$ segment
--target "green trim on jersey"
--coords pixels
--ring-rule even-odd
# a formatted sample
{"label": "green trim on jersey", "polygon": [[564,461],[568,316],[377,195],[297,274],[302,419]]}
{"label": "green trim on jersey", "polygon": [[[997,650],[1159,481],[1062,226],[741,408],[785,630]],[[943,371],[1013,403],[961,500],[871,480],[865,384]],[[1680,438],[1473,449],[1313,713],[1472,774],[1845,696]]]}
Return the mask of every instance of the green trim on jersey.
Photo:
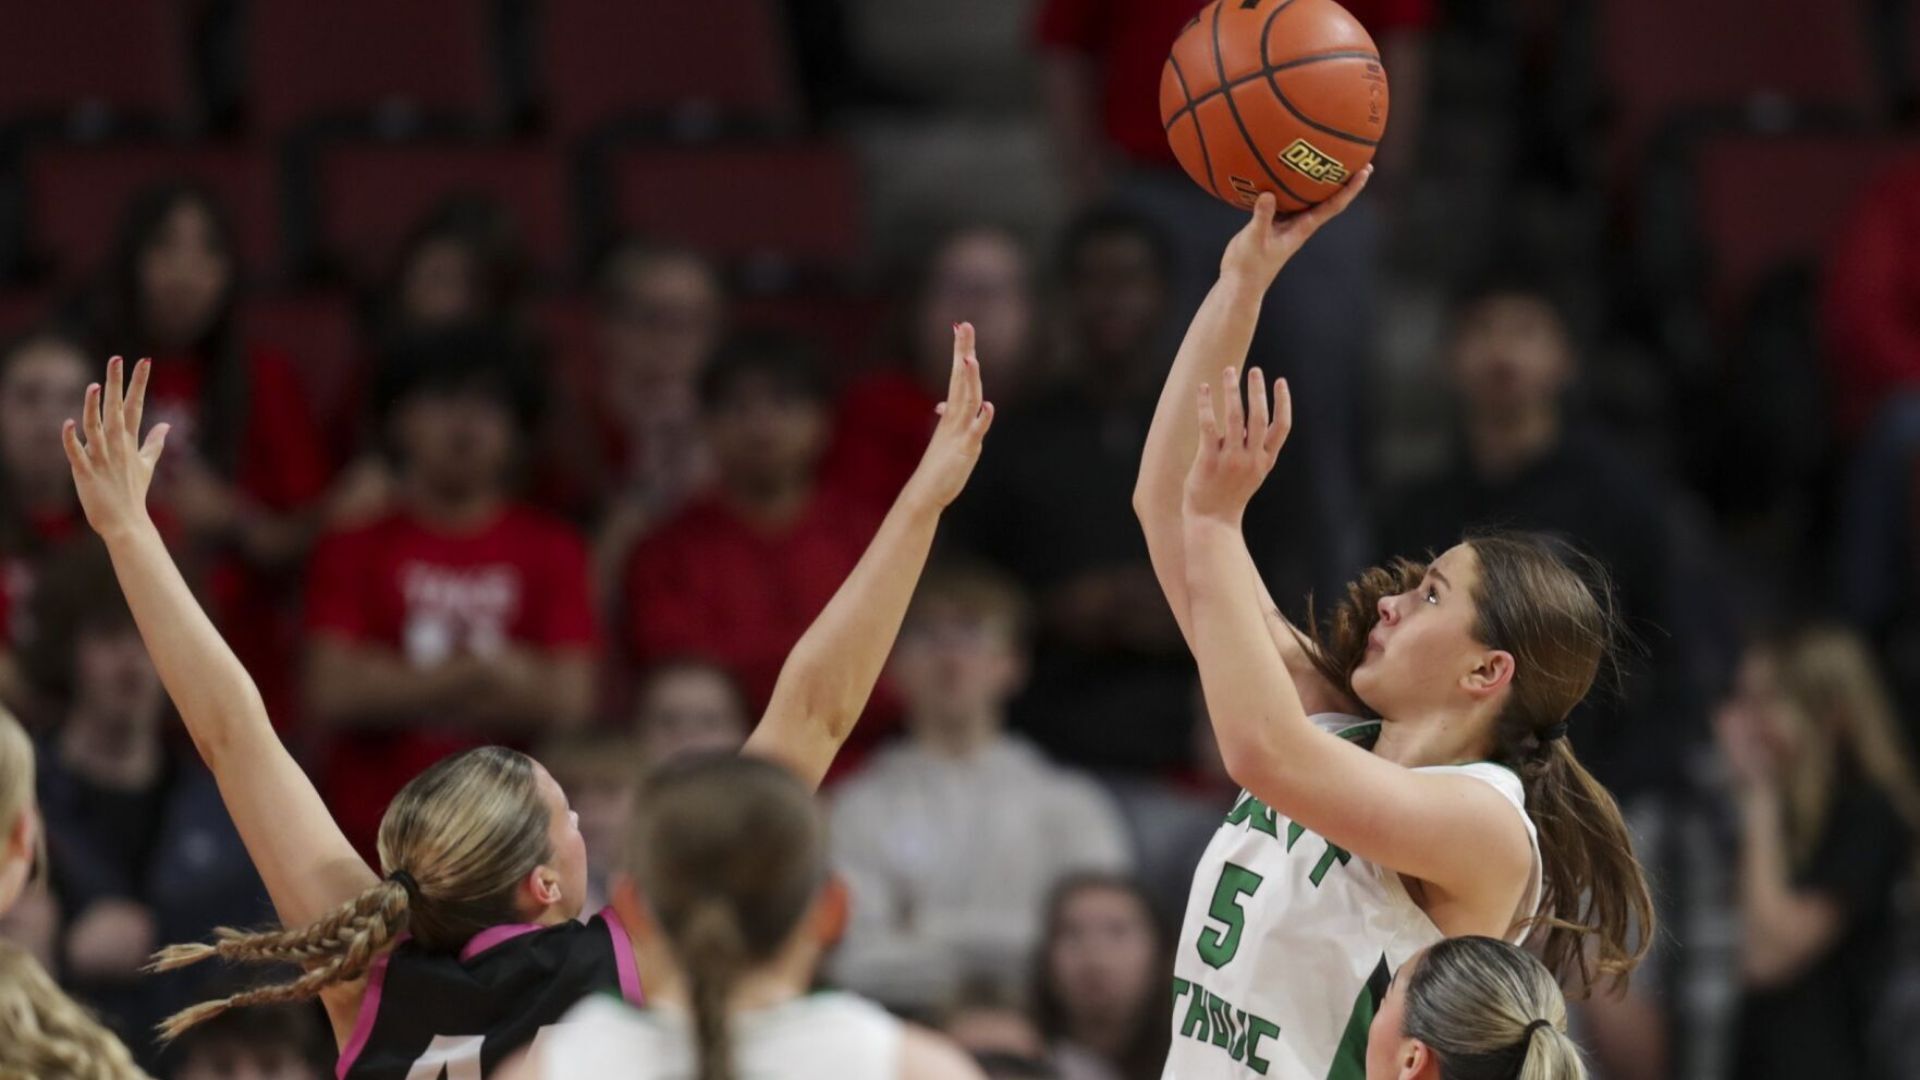
{"label": "green trim on jersey", "polygon": [[1383,955],[1373,972],[1357,997],[1335,1053],[1334,1059],[1327,1075],[1327,1080],[1365,1080],[1366,1066],[1366,1051],[1372,1022],[1389,988],[1392,976]]}

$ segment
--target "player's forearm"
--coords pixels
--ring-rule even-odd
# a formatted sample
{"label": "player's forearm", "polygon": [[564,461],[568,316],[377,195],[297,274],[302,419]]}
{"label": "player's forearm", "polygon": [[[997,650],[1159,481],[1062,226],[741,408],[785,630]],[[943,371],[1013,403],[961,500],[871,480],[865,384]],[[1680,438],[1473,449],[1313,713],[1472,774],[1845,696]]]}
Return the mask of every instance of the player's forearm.
{"label": "player's forearm", "polygon": [[1299,764],[1289,748],[1310,728],[1295,685],[1281,656],[1274,649],[1256,593],[1246,585],[1251,561],[1238,526],[1212,519],[1188,517],[1184,522],[1187,585],[1191,608],[1194,649],[1207,705],[1225,767],[1236,782],[1253,790],[1262,780],[1284,780],[1283,771]]}
{"label": "player's forearm", "polygon": [[1195,315],[1171,366],[1154,414],[1144,449],[1133,502],[1144,531],[1152,564],[1189,644],[1193,641],[1186,600],[1186,573],[1180,512],[1184,481],[1199,441],[1195,403],[1200,385],[1215,377],[1227,363],[1241,363],[1249,349],[1260,312],[1264,287],[1239,275],[1224,274],[1215,283]]}
{"label": "player's forearm", "polygon": [[254,736],[275,738],[258,688],[193,595],[150,519],[145,518],[103,534],[119,583],[160,678],[203,758],[213,767],[243,738]]}
{"label": "player's forearm", "polygon": [[793,649],[778,677],[767,719],[798,720],[804,727],[806,740],[823,740],[829,748],[821,761],[818,747],[790,748],[766,744],[793,736],[785,724],[762,723],[748,747],[766,751],[823,775],[832,752],[845,741],[865,707],[895,641],[909,603],[928,558],[940,515],[940,506],[918,496],[910,483],[887,515],[852,572]]}

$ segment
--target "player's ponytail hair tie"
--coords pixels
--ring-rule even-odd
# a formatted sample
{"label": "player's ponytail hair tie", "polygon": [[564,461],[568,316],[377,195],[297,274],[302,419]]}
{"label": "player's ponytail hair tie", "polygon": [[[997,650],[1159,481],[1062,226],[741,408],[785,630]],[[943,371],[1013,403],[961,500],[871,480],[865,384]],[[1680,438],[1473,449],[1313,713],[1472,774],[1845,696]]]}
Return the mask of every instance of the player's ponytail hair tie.
{"label": "player's ponytail hair tie", "polygon": [[401,885],[406,892],[410,902],[417,901],[420,897],[420,888],[416,879],[407,871],[402,869],[393,871],[388,874],[387,880]]}
{"label": "player's ponytail hair tie", "polygon": [[1519,1045],[1524,1049],[1530,1046],[1534,1035],[1537,1030],[1544,1028],[1550,1028],[1554,1026],[1553,1021],[1546,1018],[1537,1018],[1527,1024],[1519,1041]]}
{"label": "player's ponytail hair tie", "polygon": [[1543,745],[1562,739],[1568,734],[1568,727],[1567,722],[1563,720],[1540,730],[1537,735],[1538,741]]}

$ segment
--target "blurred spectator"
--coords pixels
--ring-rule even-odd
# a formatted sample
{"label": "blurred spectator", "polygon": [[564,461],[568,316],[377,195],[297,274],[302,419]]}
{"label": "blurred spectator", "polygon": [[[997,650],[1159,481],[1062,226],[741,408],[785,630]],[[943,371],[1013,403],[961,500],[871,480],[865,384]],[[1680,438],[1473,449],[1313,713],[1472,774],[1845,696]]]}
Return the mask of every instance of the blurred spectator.
{"label": "blurred spectator", "polygon": [[29,603],[39,563],[49,552],[66,544],[82,531],[73,483],[59,435],[64,420],[72,415],[96,366],[76,340],[56,330],[43,329],[13,341],[0,352],[0,702],[32,717],[16,662],[17,652],[32,639]]}
{"label": "blurred spectator", "polygon": [[1602,431],[1582,425],[1569,412],[1567,398],[1578,371],[1571,331],[1551,296],[1523,277],[1493,278],[1470,291],[1456,307],[1446,369],[1459,408],[1459,440],[1453,459],[1439,471],[1389,492],[1380,506],[1380,557],[1417,557],[1452,546],[1470,529],[1495,526],[1546,531],[1565,536],[1601,560],[1612,577],[1620,613],[1650,653],[1644,672],[1632,671],[1620,695],[1594,694],[1575,712],[1572,735],[1584,763],[1623,801],[1683,784],[1687,750],[1704,742],[1701,709],[1686,673],[1679,561],[1665,488]]}
{"label": "blurred spectator", "polygon": [[1131,504],[1132,487],[1165,363],[1156,350],[1168,316],[1168,244],[1151,222],[1127,212],[1094,212],[1075,221],[1064,236],[1061,263],[1068,344],[1066,375],[1027,404],[1004,407],[970,491],[956,506],[951,537],[958,546],[1011,571],[1038,601],[1039,626],[1032,684],[1015,706],[1014,722],[1056,754],[1082,765],[1150,770],[1185,757],[1191,659],[1154,574]]}
{"label": "blurred spectator", "polygon": [[169,423],[173,432],[153,493],[195,552],[209,557],[209,605],[278,717],[285,721],[297,629],[287,611],[285,574],[306,557],[318,523],[329,478],[328,459],[292,362],[282,350],[242,339],[238,307],[241,273],[228,214],[209,191],[189,182],[147,188],[133,199],[124,216],[91,313],[102,342],[111,354],[154,359],[145,424]]}
{"label": "blurred spectator", "polygon": [[318,1010],[310,1004],[253,1007],[241,1012],[228,1012],[187,1031],[169,1053],[177,1064],[170,1074],[172,1080],[321,1080],[332,1071],[327,1067],[331,1056],[325,1052]]}
{"label": "blurred spectator", "polygon": [[1750,651],[1714,721],[1734,781],[1741,835],[1737,888],[1744,922],[1742,967],[1745,985],[1734,1075],[1744,1078],[1887,1075],[1875,1069],[1867,1034],[1881,1002],[1895,929],[1892,902],[1895,885],[1911,876],[1920,828],[1920,789],[1885,688],[1863,643],[1848,631],[1818,626]]}
{"label": "blurred spectator", "polygon": [[1866,192],[1826,262],[1822,318],[1836,396],[1837,421],[1847,436],[1862,434],[1888,402],[1920,390],[1920,325],[1912,316],[1920,293],[1920,197],[1920,161],[1893,169]]}
{"label": "blurred spectator", "polygon": [[638,540],[660,524],[712,478],[712,462],[702,435],[698,394],[699,376],[718,344],[726,316],[726,296],[714,267],[694,252],[629,243],[617,248],[602,265],[597,286],[601,362],[590,403],[595,442],[592,466],[605,477],[595,494],[607,499],[596,539],[596,564],[603,597],[617,593],[618,566]]}
{"label": "blurred spectator", "polygon": [[854,380],[842,396],[833,445],[824,471],[830,482],[880,506],[890,503],[916,465],[935,424],[934,406],[945,398],[952,360],[954,324],[967,320],[975,326],[976,350],[993,401],[1003,412],[1032,383],[1036,335],[1034,301],[1026,252],[1019,240],[1006,230],[984,224],[956,228],[931,243],[908,275],[895,345],[900,355],[891,365]]}
{"label": "blurred spectator", "polygon": [[1151,893],[1160,916],[1175,926],[1185,913],[1195,866],[1241,792],[1226,772],[1198,680],[1193,681],[1191,690],[1190,729],[1191,767],[1168,774],[1110,778],[1109,782],[1135,843],[1138,857],[1137,880]]}
{"label": "blurred spectator", "polygon": [[384,342],[420,331],[482,320],[516,324],[523,319],[531,282],[531,263],[511,214],[486,196],[448,196],[417,224],[402,245],[393,272],[376,310],[377,338]]}
{"label": "blurred spectator", "polygon": [[1095,873],[1077,875],[1060,882],[1048,903],[1037,980],[1037,1016],[1063,1080],[1157,1080],[1168,1052],[1173,1004],[1166,972],[1172,964],[1171,936],[1157,917],[1149,893],[1137,879]]}
{"label": "blurred spectator", "polygon": [[68,987],[94,1008],[150,1069],[156,1062],[150,1034],[157,1021],[201,999],[206,976],[187,972],[148,976],[141,970],[160,943],[199,940],[219,925],[250,925],[267,914],[267,898],[210,776],[192,752],[180,752],[163,737],[170,707],[102,546],[85,541],[49,564],[32,606],[39,633],[23,656],[25,668],[44,697],[61,710],[39,757],[38,789],[48,842],[53,889],[64,926],[57,957]]}
{"label": "blurred spectator", "polygon": [[715,463],[716,481],[633,549],[629,563],[626,595],[630,650],[640,662],[691,655],[723,664],[741,679],[754,712],[765,706],[785,656],[854,566],[878,524],[878,511],[819,481],[819,464],[827,437],[828,403],[824,379],[808,350],[787,338],[752,334],[726,345],[701,377],[699,391],[705,433]]}
{"label": "blurred spectator", "polygon": [[592,703],[597,638],[584,542],[571,527],[515,499],[511,483],[541,409],[543,384],[509,333],[488,324],[425,332],[394,344],[381,368],[377,410],[395,459],[400,493],[398,509],[370,526],[332,533],[321,542],[308,575],[307,618],[311,630],[305,686],[309,714],[335,735],[323,790],[343,831],[365,852],[371,852],[385,804],[406,780],[446,754],[492,739],[525,740],[573,728],[587,719]]}
{"label": "blurred spectator", "polygon": [[932,569],[923,580],[906,617],[889,670],[906,701],[908,736],[876,753],[865,769],[836,788],[832,814],[834,853],[852,892],[853,916],[835,965],[839,982],[897,1007],[925,1007],[945,1001],[970,979],[1017,989],[1039,934],[1041,905],[1057,879],[1080,869],[1118,870],[1130,864],[1128,843],[1112,800],[1090,779],[1052,764],[1027,742],[1004,731],[1006,703],[1019,687],[1026,666],[1023,601],[1011,584],[984,568]]}
{"label": "blurred spectator", "polygon": [[626,849],[627,830],[642,769],[633,739],[617,734],[593,731],[563,734],[538,743],[534,755],[564,791],[577,819],[587,858],[587,891],[581,918],[589,918],[606,906],[608,874],[618,866]]}
{"label": "blurred spectator", "polygon": [[643,770],[648,770],[692,754],[737,751],[745,742],[753,723],[744,692],[735,677],[724,667],[694,658],[659,662],[642,676],[635,698],[633,729]]}

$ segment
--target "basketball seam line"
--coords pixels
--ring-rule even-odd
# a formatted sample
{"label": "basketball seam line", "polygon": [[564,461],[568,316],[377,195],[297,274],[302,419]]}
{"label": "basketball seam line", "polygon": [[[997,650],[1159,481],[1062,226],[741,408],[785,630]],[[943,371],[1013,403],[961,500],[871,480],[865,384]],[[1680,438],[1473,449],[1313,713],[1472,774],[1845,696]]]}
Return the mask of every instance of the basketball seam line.
{"label": "basketball seam line", "polygon": [[[1269,79],[1278,72],[1327,60],[1344,59],[1372,59],[1378,61],[1378,54],[1357,50],[1348,50],[1318,54],[1271,66],[1263,66],[1260,71],[1221,85],[1197,98],[1187,95],[1185,104],[1171,114],[1163,123],[1163,128],[1169,131],[1175,122],[1201,104],[1250,84]],[[1275,95],[1294,116],[1310,126],[1350,142],[1368,146],[1377,146],[1377,140],[1370,140],[1319,124],[1303,116],[1281,93],[1276,83]]]}
{"label": "basketball seam line", "polygon": [[[1284,180],[1267,164],[1264,154],[1252,138],[1241,117],[1233,96],[1228,93],[1226,103],[1246,146],[1253,151],[1253,155],[1276,186],[1300,203],[1310,206],[1316,201],[1304,198],[1288,186]],[[1223,84],[1227,81],[1224,71],[1224,61],[1220,51],[1219,37],[1221,6],[1216,3],[1212,30],[1216,71],[1219,82]],[[1196,127],[1200,126],[1195,116]]]}
{"label": "basketball seam line", "polygon": [[[1199,124],[1197,114],[1193,117],[1198,145],[1203,158],[1203,166],[1206,171],[1209,188],[1216,198],[1226,199],[1218,190],[1218,185],[1211,166],[1210,155],[1207,149],[1203,126]],[[1176,57],[1169,56],[1169,63],[1174,73],[1184,99],[1187,103],[1182,110],[1191,111],[1193,100]]]}

